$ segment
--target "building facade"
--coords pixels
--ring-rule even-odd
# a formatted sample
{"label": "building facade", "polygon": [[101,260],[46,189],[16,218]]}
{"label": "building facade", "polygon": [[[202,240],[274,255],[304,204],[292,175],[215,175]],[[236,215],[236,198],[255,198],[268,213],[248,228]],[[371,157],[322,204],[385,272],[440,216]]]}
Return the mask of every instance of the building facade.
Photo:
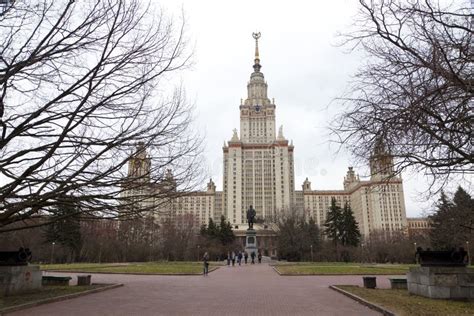
{"label": "building facade", "polygon": [[407,218],[407,230],[408,236],[412,237],[423,236],[429,236],[429,234],[433,228],[432,229],[432,224],[429,218],[425,217],[419,217],[417,218]]}
{"label": "building facade", "polygon": [[[371,179],[361,180],[351,166],[348,170],[340,190],[313,190],[310,182],[307,178],[302,185],[302,190],[295,190],[293,144],[284,137],[282,126],[277,131],[276,116],[277,108],[275,102],[268,97],[268,86],[261,69],[258,45],[259,34],[254,34],[255,44],[255,54],[253,71],[247,84],[247,97],[239,105],[240,119],[240,134],[235,128],[231,139],[223,144],[223,191],[217,191],[214,183],[211,179],[205,190],[176,197],[168,208],[178,215],[193,214],[200,225],[208,223],[209,217],[218,222],[222,214],[232,224],[238,236],[244,236],[246,227],[246,211],[251,204],[257,212],[257,217],[265,223],[255,227],[269,238],[265,246],[268,253],[273,253],[272,230],[276,235],[274,221],[289,211],[296,211],[308,218],[313,218],[320,227],[324,224],[331,199],[334,198],[341,207],[346,203],[350,204],[362,234],[367,237],[372,231],[383,231],[387,232],[405,230],[407,225],[402,179],[394,174],[393,159],[381,140],[375,148],[370,162]],[[135,170],[137,165],[134,159],[130,159],[129,172]],[[148,164],[142,161],[139,166]],[[142,159],[146,158],[146,154],[142,154]]]}

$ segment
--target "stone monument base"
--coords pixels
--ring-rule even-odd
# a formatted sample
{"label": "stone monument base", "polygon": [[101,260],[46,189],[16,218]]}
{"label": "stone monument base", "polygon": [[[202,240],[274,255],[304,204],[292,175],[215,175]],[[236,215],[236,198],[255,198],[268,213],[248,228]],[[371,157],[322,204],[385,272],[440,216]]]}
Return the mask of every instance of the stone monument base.
{"label": "stone monument base", "polygon": [[17,266],[0,266],[0,296],[7,296],[27,292],[34,291],[40,289],[42,285],[42,273],[39,268],[39,265],[19,265]]}
{"label": "stone monument base", "polygon": [[250,258],[252,252],[254,252],[256,256],[258,252],[257,246],[257,242],[256,231],[253,229],[248,229],[246,232],[246,237],[245,250],[248,254]]}
{"label": "stone monument base", "polygon": [[434,267],[427,266],[423,267],[410,268],[410,270],[407,274],[407,283],[409,293],[435,299],[474,299],[474,270],[463,267]]}

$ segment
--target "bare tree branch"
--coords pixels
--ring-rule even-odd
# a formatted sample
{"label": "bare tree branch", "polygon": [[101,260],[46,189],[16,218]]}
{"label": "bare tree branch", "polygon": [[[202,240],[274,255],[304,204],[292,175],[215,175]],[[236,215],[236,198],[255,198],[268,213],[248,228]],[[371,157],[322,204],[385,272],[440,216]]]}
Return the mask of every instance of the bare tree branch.
{"label": "bare tree branch", "polygon": [[339,99],[344,109],[332,124],[332,130],[337,136],[339,143],[347,146],[359,158],[368,159],[378,139],[382,138],[396,160],[396,172],[399,173],[407,168],[414,168],[431,176],[435,193],[452,177],[460,174],[464,176],[472,175],[474,158],[473,153],[472,130],[474,98],[474,63],[472,11],[468,2],[445,8],[429,0],[404,2],[390,0],[378,1],[359,0],[361,7],[355,31],[344,35],[343,45],[361,48],[366,55],[367,63],[358,72],[348,94]]}
{"label": "bare tree branch", "polygon": [[[176,26],[150,3],[138,0],[76,1],[60,1],[45,0],[33,5],[27,1],[17,1],[0,18],[0,232],[48,224],[55,209],[67,205],[74,206],[83,218],[118,218],[151,214],[180,192],[188,192],[198,183],[201,139],[191,131],[192,110],[181,87],[177,87],[170,96],[165,93],[170,90],[168,81],[173,73],[188,66],[192,51],[187,50],[184,21]],[[152,159],[152,166],[147,174],[139,176],[158,188],[146,196],[129,194],[145,182],[140,178],[127,176],[127,163],[134,157],[135,147],[139,142],[144,144]],[[171,187],[164,185],[168,168],[173,170],[175,186]],[[11,225],[21,221],[25,225]],[[151,200],[155,203],[140,203]]]}

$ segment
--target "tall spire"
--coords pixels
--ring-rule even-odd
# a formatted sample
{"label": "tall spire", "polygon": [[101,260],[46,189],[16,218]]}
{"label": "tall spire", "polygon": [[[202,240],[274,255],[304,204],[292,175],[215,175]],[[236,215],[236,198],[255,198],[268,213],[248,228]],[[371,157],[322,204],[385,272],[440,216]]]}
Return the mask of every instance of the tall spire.
{"label": "tall spire", "polygon": [[255,40],[255,54],[254,65],[253,67],[255,72],[259,72],[261,67],[260,62],[258,46],[258,40],[261,36],[261,33],[259,32],[254,32],[256,33],[252,33],[252,35]]}
{"label": "tall spire", "polygon": [[252,105],[254,106],[258,105],[262,106],[264,103],[269,105],[270,101],[267,97],[267,85],[265,81],[264,76],[262,72],[260,72],[261,68],[260,59],[259,53],[258,42],[261,36],[261,32],[255,32],[251,34],[255,41],[255,56],[253,68],[254,70],[250,76],[250,80],[247,85],[248,95],[247,101],[246,99],[244,103],[246,105]]}

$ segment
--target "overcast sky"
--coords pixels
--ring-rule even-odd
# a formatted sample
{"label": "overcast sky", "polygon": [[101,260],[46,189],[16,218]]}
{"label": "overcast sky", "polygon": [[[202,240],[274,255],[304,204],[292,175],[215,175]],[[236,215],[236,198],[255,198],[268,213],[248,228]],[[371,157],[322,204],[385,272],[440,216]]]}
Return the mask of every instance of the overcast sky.
{"label": "overcast sky", "polygon": [[[209,174],[217,184],[218,189],[222,191],[222,148],[224,141],[230,139],[234,128],[239,129],[239,107],[241,98],[246,98],[246,85],[253,70],[254,41],[250,35],[257,30],[262,34],[259,45],[262,70],[267,81],[269,98],[275,98],[277,126],[283,125],[285,137],[294,141],[295,179],[298,191],[307,176],[312,183],[312,189],[342,189],[342,182],[348,166],[354,165],[360,176],[368,174],[366,166],[355,165],[353,158],[329,141],[330,137],[327,127],[338,110],[333,100],[344,93],[353,74],[364,62],[359,54],[349,54],[346,48],[337,47],[338,40],[337,33],[346,31],[351,25],[357,10],[357,1],[341,0],[319,1],[285,1],[186,1],[167,0],[160,2],[163,9],[178,18],[182,7],[185,13],[189,38],[195,47],[194,66],[180,75],[189,98],[196,105],[196,125],[205,136],[205,150],[206,164]],[[419,216],[430,209],[432,202],[428,202],[422,193],[428,187],[422,175],[403,174],[407,217]]]}

